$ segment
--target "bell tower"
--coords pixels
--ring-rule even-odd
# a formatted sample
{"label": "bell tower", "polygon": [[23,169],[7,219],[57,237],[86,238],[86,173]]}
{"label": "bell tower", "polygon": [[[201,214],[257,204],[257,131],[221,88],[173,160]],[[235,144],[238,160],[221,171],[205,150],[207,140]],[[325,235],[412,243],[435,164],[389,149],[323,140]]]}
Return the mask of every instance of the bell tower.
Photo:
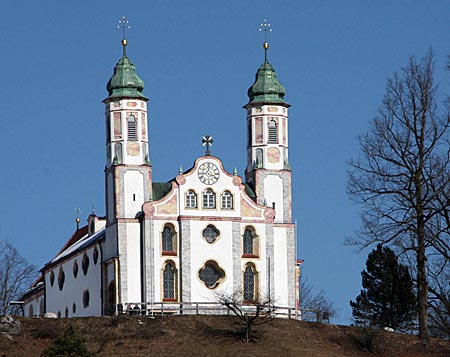
{"label": "bell tower", "polygon": [[[291,171],[288,158],[288,109],[290,105],[284,100],[285,89],[278,80],[277,74],[272,66],[268,61],[268,53],[269,45],[266,39],[263,45],[265,54],[265,61],[259,68],[256,74],[254,83],[248,90],[249,101],[244,107],[247,111],[247,166],[245,174],[247,183],[254,188],[257,198],[257,203],[275,208],[275,222],[282,223],[292,223],[291,192]],[[266,21],[262,26],[263,31],[267,32],[270,25]]]}
{"label": "bell tower", "polygon": [[[114,277],[117,294],[117,302],[124,301],[141,301],[141,225],[140,218],[142,205],[152,197],[152,170],[149,158],[147,123],[147,104],[148,100],[143,94],[144,82],[138,77],[135,67],[126,54],[127,42],[124,35],[122,42],[123,54],[114,69],[114,73],[107,84],[108,97],[104,100],[105,106],[106,130],[106,166],[105,170],[106,188],[106,208],[108,251],[104,252],[106,257],[118,257],[118,271]],[[122,18],[119,22],[123,27],[126,20]]]}

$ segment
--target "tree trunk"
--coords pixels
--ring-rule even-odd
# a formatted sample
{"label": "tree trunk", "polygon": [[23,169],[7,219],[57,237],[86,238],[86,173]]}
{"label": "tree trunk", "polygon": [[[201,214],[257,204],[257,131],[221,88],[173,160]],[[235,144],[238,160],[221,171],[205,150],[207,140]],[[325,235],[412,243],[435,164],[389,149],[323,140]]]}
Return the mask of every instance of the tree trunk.
{"label": "tree trunk", "polygon": [[427,319],[428,315],[428,284],[426,274],[426,262],[425,247],[424,236],[419,237],[417,253],[417,276],[418,298],[418,307],[419,329],[419,337],[424,340],[428,340],[428,323]]}

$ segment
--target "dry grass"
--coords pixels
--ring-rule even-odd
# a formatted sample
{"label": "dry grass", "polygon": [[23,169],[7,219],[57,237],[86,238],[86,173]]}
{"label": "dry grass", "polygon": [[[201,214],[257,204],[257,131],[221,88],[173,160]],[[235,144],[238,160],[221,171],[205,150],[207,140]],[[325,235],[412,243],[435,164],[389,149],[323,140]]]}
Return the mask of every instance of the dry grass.
{"label": "dry grass", "polygon": [[61,331],[71,324],[85,338],[88,349],[100,356],[248,356],[359,356],[450,356],[450,342],[432,339],[426,348],[415,336],[405,335],[383,331],[333,325],[328,325],[281,319],[276,319],[267,324],[259,325],[255,331],[256,338],[250,343],[243,342],[239,320],[230,316],[171,316],[154,318],[130,316],[121,316],[116,320],[109,317],[48,320],[38,319],[20,318],[22,331],[19,335],[9,336],[0,336],[0,356],[39,356],[44,348],[48,346]]}

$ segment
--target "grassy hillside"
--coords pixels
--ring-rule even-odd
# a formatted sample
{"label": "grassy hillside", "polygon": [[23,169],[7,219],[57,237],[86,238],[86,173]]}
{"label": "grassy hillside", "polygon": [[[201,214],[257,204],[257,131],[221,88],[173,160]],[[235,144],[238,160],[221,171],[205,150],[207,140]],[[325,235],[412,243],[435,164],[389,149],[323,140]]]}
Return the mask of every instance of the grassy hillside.
{"label": "grassy hillside", "polygon": [[239,320],[230,316],[168,316],[155,318],[130,316],[121,316],[116,320],[110,317],[96,318],[56,319],[40,319],[20,318],[21,326],[21,333],[17,335],[0,335],[0,356],[39,356],[45,347],[51,344],[58,334],[70,325],[74,326],[78,333],[84,337],[89,350],[100,356],[260,356],[450,356],[450,342],[432,339],[427,347],[423,346],[416,337],[383,331],[344,326],[326,325],[292,320],[276,319],[256,327],[254,342],[244,343],[238,332],[240,328]]}

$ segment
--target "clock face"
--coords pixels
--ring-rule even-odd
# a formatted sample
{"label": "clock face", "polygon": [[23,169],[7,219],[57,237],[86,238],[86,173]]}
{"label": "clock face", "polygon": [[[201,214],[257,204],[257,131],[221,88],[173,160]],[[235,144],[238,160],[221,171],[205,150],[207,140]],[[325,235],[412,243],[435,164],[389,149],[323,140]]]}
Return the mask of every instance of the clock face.
{"label": "clock face", "polygon": [[214,164],[209,162],[204,162],[206,163],[201,164],[198,170],[198,176],[201,182],[207,185],[210,185],[216,183],[219,178],[220,174],[218,167]]}

